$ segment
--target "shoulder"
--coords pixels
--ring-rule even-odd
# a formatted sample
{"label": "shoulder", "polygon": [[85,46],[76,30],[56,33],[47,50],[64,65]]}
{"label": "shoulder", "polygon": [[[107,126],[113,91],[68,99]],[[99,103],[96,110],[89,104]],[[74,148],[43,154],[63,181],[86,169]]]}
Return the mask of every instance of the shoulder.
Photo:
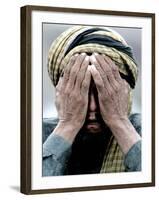
{"label": "shoulder", "polygon": [[142,118],[141,120],[141,114],[139,113],[134,113],[130,115],[129,118],[129,119],[136,130],[140,135],[141,137],[141,131],[142,125],[141,127],[141,122]]}
{"label": "shoulder", "polygon": [[57,126],[58,120],[57,118],[44,118],[42,124],[42,140],[43,144],[45,141],[51,133],[55,128]]}

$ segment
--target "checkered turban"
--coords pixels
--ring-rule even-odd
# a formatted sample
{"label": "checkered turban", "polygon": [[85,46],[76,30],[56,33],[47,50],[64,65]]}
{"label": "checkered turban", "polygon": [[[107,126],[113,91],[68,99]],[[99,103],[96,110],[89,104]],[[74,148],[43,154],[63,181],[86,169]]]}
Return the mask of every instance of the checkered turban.
{"label": "checkered turban", "polygon": [[112,59],[119,68],[120,74],[122,78],[126,79],[130,86],[134,89],[137,78],[138,70],[137,65],[133,56],[132,50],[130,46],[126,42],[118,33],[108,28],[102,27],[97,27],[75,26],[70,28],[61,34],[59,36],[52,44],[49,51],[48,62],[48,72],[51,79],[55,87],[57,84],[60,76],[63,72],[69,61],[72,55],[79,53],[86,52],[84,53],[90,54],[96,52],[100,54],[104,54]]}

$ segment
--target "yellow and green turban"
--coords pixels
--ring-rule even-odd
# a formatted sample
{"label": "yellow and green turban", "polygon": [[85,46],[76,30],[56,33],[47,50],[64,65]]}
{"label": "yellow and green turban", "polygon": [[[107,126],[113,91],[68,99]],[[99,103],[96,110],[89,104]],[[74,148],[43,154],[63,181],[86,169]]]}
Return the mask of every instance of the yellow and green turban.
{"label": "yellow and green turban", "polygon": [[102,27],[97,27],[75,26],[70,28],[61,34],[52,44],[49,51],[48,62],[48,72],[51,79],[54,85],[56,86],[58,82],[60,76],[70,59],[73,54],[85,52],[89,55],[95,52],[109,56],[116,64],[119,68],[120,73],[123,79],[124,77],[133,89],[134,88],[137,77],[138,72],[136,63],[134,59],[131,47],[127,44],[125,40],[116,32],[108,28]]}

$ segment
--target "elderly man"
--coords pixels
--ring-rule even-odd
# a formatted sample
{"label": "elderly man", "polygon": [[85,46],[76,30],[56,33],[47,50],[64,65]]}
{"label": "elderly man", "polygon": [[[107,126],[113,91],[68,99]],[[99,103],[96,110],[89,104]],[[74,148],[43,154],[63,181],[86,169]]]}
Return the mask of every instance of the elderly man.
{"label": "elderly man", "polygon": [[[56,105],[58,113],[58,118],[57,125],[50,128],[49,135],[43,145],[43,176],[80,174],[100,173],[133,171],[141,171],[141,138],[140,133],[141,129],[140,122],[140,116],[136,114],[130,114],[132,100],[131,99],[131,89],[134,88],[137,75],[137,67],[132,54],[131,49],[120,35],[109,29],[104,28],[82,27],[76,26],[68,30],[58,37],[52,45],[49,54],[48,71],[51,79],[56,88]],[[48,127],[44,126],[44,136]]]}

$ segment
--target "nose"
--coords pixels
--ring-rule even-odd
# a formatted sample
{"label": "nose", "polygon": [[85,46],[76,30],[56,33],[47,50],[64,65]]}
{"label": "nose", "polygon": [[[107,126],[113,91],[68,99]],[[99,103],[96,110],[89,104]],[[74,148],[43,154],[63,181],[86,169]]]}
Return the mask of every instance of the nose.
{"label": "nose", "polygon": [[94,95],[92,91],[90,94],[90,95],[88,107],[88,119],[91,120],[95,120],[96,119],[97,109],[97,103]]}

